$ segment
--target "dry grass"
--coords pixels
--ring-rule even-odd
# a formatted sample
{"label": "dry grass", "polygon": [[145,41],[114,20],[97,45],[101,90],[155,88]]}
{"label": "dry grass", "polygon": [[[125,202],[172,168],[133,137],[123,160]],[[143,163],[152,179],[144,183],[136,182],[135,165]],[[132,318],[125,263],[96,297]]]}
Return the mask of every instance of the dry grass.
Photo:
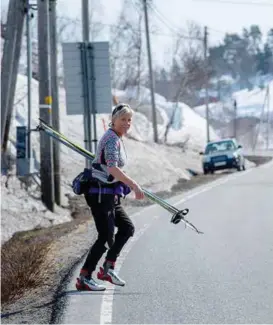
{"label": "dry grass", "polygon": [[22,296],[26,290],[33,289],[40,286],[44,276],[43,274],[44,270],[50,269],[50,265],[46,265],[47,259],[45,258],[50,249],[50,245],[51,241],[47,238],[32,241],[24,245],[21,240],[17,240],[12,244],[3,245],[1,252],[1,299],[2,303],[11,303]]}
{"label": "dry grass", "polygon": [[26,292],[50,283],[51,270],[54,269],[53,260],[50,256],[51,250],[55,242],[63,236],[68,234],[87,218],[83,218],[51,227],[20,232],[16,233],[11,239],[2,245],[1,252],[1,300],[2,304],[11,304],[23,296]]}

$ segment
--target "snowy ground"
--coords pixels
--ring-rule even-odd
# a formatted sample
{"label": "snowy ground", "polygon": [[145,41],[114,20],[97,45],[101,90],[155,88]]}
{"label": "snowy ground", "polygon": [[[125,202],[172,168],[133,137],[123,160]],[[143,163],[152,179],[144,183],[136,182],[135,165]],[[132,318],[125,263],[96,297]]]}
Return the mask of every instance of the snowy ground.
{"label": "snowy ground", "polygon": [[[209,104],[209,108],[211,115],[215,118],[224,118],[224,116],[228,116],[225,111],[225,107],[229,109],[233,112],[233,100],[236,100],[237,104],[237,116],[239,117],[252,116],[260,118],[262,109],[264,105],[266,94],[266,88],[262,89],[256,86],[253,90],[249,91],[246,89],[236,92],[234,92],[232,98],[228,102],[224,103],[220,102],[214,103]],[[268,82],[269,86],[269,92],[270,96],[269,105],[269,109],[270,113],[273,113],[273,81]],[[194,107],[194,111],[198,113],[201,116],[205,117],[205,104],[200,106]],[[264,112],[266,115],[267,111],[267,103]]]}
{"label": "snowy ground", "polygon": [[[252,148],[255,143],[257,149],[273,148],[273,86],[272,75],[267,81],[269,88],[269,96],[267,96],[267,88],[259,88],[257,86],[250,91],[246,89],[240,91],[234,92],[231,98],[225,102],[210,103],[209,110],[210,115],[214,120],[214,124],[216,132],[223,137],[230,137],[234,132],[234,125],[233,121],[234,117],[234,109],[233,105],[234,99],[236,99],[237,105],[237,138],[245,148]],[[205,117],[206,113],[205,105],[201,105],[193,108],[200,116]],[[257,124],[257,120],[262,122]],[[266,121],[271,121],[270,124]]]}
{"label": "snowy ground", "polygon": [[2,243],[7,240],[16,232],[35,228],[46,227],[71,220],[70,214],[70,210],[57,207],[55,213],[48,211],[39,199],[39,192],[35,186],[27,192],[21,188],[21,182],[15,177],[11,177],[9,181],[9,186],[7,189],[5,186],[6,177],[2,175],[1,180],[1,241]]}

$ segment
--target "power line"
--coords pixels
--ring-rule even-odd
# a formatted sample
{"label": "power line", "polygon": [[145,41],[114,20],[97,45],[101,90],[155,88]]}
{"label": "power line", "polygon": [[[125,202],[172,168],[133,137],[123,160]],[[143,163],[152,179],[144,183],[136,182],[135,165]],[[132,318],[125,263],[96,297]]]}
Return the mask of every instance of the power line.
{"label": "power line", "polygon": [[[177,35],[181,35],[183,39],[183,35],[178,31],[178,28],[171,24],[169,20],[167,20],[165,16],[157,9],[155,5],[153,2],[153,6],[149,5],[151,9],[152,9],[157,16],[160,21]],[[207,29],[213,32],[215,32],[224,35],[228,34],[232,34],[234,32],[230,32],[217,29],[213,28],[208,26]],[[218,2],[216,1],[223,2],[228,2],[230,0],[192,0],[194,1],[198,1],[200,2],[205,1],[203,2],[207,1]],[[203,29],[205,25],[207,26],[207,24],[203,24],[202,23],[199,25],[203,25],[202,27]],[[267,5],[272,6],[273,6],[273,2],[272,4],[266,3]],[[184,38],[192,38],[189,36],[184,36]],[[237,2],[235,3],[234,1],[234,4],[240,4],[240,1],[239,3]],[[200,23],[196,21],[197,25],[198,24]],[[258,5],[260,4],[258,3],[254,3]],[[192,19],[190,20],[194,21],[196,20]],[[232,1],[229,3],[233,3]],[[247,4],[246,2],[243,4]],[[272,27],[267,26],[270,28]]]}
{"label": "power line", "polygon": [[[154,31],[150,31],[150,34],[155,35],[163,36],[172,37],[175,35],[185,39],[200,40],[202,41],[203,39],[202,37],[198,38],[199,37],[193,37],[189,35],[182,34],[178,31],[176,31],[165,24],[165,22],[161,20],[162,23],[171,30],[171,33],[165,33]],[[218,33],[223,35],[230,34],[233,32],[224,31],[222,31],[209,27],[207,27],[210,31]],[[110,27],[119,30],[123,30],[126,28],[118,26],[111,24],[99,23],[102,25],[106,27]],[[130,30],[137,32],[145,33],[145,30],[138,30],[130,27]]]}
{"label": "power line", "polygon": [[140,8],[138,8],[136,4],[135,4],[133,0],[130,0],[130,2],[131,2],[133,6],[136,10],[140,16],[144,16],[143,15],[142,9],[141,11]]}
{"label": "power line", "polygon": [[[152,6],[151,7],[151,3],[149,6],[151,10],[152,9],[157,16],[159,20],[175,34],[181,37],[181,38],[198,40],[204,41],[202,37],[198,38],[199,37],[193,37],[181,34],[178,28],[171,24],[169,20],[161,13],[155,5],[154,2]],[[207,27],[208,30],[219,33],[223,35],[229,34],[227,33],[229,32],[219,30],[211,27]],[[201,24],[203,29],[205,26],[205,24]],[[198,24],[199,24],[199,22],[195,22]],[[193,19],[190,20],[194,21]]]}
{"label": "power line", "polygon": [[179,28],[173,26],[166,18],[158,9],[153,2],[148,4],[149,7],[155,14],[160,21],[171,30],[175,32],[175,33],[179,33]]}
{"label": "power line", "polygon": [[150,2],[148,5],[150,9],[154,12],[158,19],[170,30],[176,35],[180,37],[181,38],[193,40],[203,40],[203,38],[194,37],[181,34],[178,29],[176,31],[176,27],[173,27],[163,14],[159,12],[159,11],[154,4],[152,6]]}
{"label": "power line", "polygon": [[209,27],[208,28],[210,31],[218,33],[223,35],[230,34],[229,32],[225,31],[220,31],[220,30]]}
{"label": "power line", "polygon": [[[100,22],[99,24],[105,27],[109,27],[118,30],[124,30],[125,32],[126,27],[113,24],[102,23]],[[176,34],[177,36],[177,32],[168,33],[164,33],[155,31],[150,31],[149,34],[154,35],[170,37],[172,37]],[[128,29],[132,30],[130,31],[145,33],[145,30],[141,29],[138,29],[130,27],[131,28],[127,28]],[[67,20],[67,21],[71,21],[71,19],[62,17],[61,19],[64,21]],[[182,38],[182,36],[185,38],[191,38],[190,36],[184,35],[180,35]],[[75,20],[76,25],[77,24],[81,24],[79,20]]]}
{"label": "power line", "polygon": [[[169,36],[173,36],[175,34],[181,34],[171,26],[165,18],[165,22],[164,19],[163,21],[164,17],[157,9],[154,4],[150,3],[147,3],[147,7],[148,7],[155,13],[157,17],[168,29],[172,31],[172,34]],[[133,1],[134,0],[131,0],[132,5],[135,7],[136,11],[140,14],[139,10]],[[156,32],[150,32],[150,34],[156,34]],[[162,35],[164,35],[165,34],[159,33],[157,34]],[[185,36],[183,37],[187,38],[187,36]],[[163,16],[163,20],[162,18]]]}
{"label": "power line", "polygon": [[[159,13],[158,9],[154,8],[147,4],[150,8],[156,15],[159,21],[160,20],[170,31],[170,33],[166,33],[155,31],[148,32],[152,35],[164,36],[172,38],[175,35],[185,39],[194,40],[201,40],[202,42],[203,38],[201,37],[199,38],[188,35],[183,34],[177,29],[176,31],[176,27],[172,27],[166,20],[167,20],[163,15]],[[118,30],[126,30],[126,27],[113,24],[111,24],[103,23],[99,22],[100,25],[106,27],[112,28]],[[229,32],[226,32],[214,29],[215,28],[208,27],[208,31],[209,30],[220,33],[224,35],[228,33]],[[145,30],[140,29],[136,29],[131,27],[130,28],[131,31],[145,33]],[[71,20],[70,18],[64,17],[59,17],[62,21],[66,21],[70,22]],[[80,24],[80,22],[77,18],[74,22],[76,24]],[[137,12],[138,11],[139,12],[135,4],[133,4]]]}
{"label": "power line", "polygon": [[246,5],[263,6],[273,6],[273,4],[272,3],[262,2],[249,2],[237,1],[223,0],[194,0],[192,1],[207,2],[218,2],[220,4],[224,4],[241,5]]}

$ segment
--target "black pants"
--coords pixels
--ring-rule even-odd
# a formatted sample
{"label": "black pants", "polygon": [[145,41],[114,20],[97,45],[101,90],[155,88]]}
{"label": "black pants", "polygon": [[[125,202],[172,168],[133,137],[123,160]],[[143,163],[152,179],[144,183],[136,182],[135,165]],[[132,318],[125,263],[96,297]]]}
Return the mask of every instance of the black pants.
{"label": "black pants", "polygon": [[[95,269],[98,262],[106,250],[105,244],[108,244],[108,251],[106,257],[107,260],[115,262],[125,244],[131,236],[133,236],[135,228],[131,220],[124,210],[119,201],[116,200],[113,195],[101,195],[101,199],[99,203],[98,195],[86,195],[85,197],[88,205],[90,206],[98,233],[98,237],[94,244],[91,247],[82,269],[88,270],[89,277]],[[119,228],[115,235],[115,227]]]}

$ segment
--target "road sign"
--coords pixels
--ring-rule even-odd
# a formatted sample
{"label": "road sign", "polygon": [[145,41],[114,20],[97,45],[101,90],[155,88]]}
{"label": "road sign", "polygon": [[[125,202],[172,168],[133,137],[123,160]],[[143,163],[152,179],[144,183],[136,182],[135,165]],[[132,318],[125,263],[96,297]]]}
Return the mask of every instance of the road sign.
{"label": "road sign", "polygon": [[111,82],[109,56],[109,42],[75,42],[73,43],[63,43],[63,55],[64,77],[64,81],[66,93],[66,109],[68,115],[80,115],[84,114],[84,108],[86,105],[90,105],[90,111],[92,114],[101,113],[111,113],[112,109],[111,90]]}

